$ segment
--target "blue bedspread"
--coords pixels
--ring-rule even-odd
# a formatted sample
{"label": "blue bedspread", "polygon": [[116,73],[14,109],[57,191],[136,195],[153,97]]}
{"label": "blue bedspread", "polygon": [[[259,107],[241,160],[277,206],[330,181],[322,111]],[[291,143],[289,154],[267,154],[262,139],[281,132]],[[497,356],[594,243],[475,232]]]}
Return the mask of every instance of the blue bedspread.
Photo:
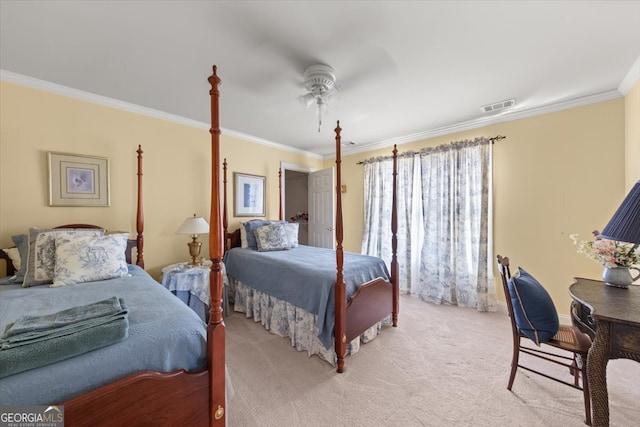
{"label": "blue bedspread", "polygon": [[130,277],[51,288],[45,285],[26,288],[15,285],[0,285],[0,331],[23,314],[29,313],[46,314],[116,296],[127,302],[129,326],[127,339],[112,345],[42,367],[33,369],[0,379],[0,405],[44,405],[57,404],[137,372],[146,370],[170,372],[182,369],[189,371],[198,371],[206,368],[206,326],[198,316],[170,292],[137,266],[129,266]]}
{"label": "blue bedspread", "polygon": [[[336,255],[334,250],[301,245],[296,248],[284,251],[260,252],[251,249],[233,248],[225,256],[225,263],[227,274],[252,288],[292,304],[318,316],[318,336],[325,347],[330,348],[335,318],[334,289],[337,272]],[[344,252],[344,278],[348,300],[362,284],[379,277],[389,281],[389,273],[383,260],[376,257],[346,252]]]}

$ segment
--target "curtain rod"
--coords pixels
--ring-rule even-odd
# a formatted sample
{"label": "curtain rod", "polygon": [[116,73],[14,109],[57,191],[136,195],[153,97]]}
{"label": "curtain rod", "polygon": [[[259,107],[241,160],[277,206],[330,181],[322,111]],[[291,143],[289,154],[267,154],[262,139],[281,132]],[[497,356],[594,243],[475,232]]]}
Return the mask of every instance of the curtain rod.
{"label": "curtain rod", "polygon": [[493,143],[500,141],[507,138],[506,136],[498,135],[496,136],[488,139]]}
{"label": "curtain rod", "polygon": [[[507,138],[506,136],[501,135],[497,135],[497,136],[489,138],[487,139],[493,144],[498,141],[500,141]],[[362,161],[360,161],[355,164],[359,165],[362,165],[366,162]],[[398,154],[399,157],[402,154]]]}

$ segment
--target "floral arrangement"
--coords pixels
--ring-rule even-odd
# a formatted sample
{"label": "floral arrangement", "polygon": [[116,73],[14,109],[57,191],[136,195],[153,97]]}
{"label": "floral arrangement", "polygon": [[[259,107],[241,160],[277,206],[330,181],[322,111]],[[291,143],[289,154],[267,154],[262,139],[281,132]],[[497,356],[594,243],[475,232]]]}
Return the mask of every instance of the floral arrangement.
{"label": "floral arrangement", "polygon": [[307,221],[308,221],[309,215],[308,213],[305,213],[298,211],[295,216],[293,216],[290,218],[291,222],[296,222],[300,220]]}
{"label": "floral arrangement", "polygon": [[640,245],[610,240],[601,237],[599,231],[593,231],[594,241],[586,241],[578,240],[577,234],[573,234],[569,236],[577,247],[579,253],[585,254],[589,258],[594,259],[604,266],[609,268],[620,267],[630,267],[640,263]]}

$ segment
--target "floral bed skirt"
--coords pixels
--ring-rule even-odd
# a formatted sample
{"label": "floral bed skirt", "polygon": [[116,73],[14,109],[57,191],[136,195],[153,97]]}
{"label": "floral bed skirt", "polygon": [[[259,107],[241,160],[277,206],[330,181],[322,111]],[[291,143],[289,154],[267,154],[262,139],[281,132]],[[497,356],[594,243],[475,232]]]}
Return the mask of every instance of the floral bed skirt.
{"label": "floral bed skirt", "polygon": [[[318,339],[317,316],[291,304],[258,291],[229,276],[229,281],[233,297],[234,311],[245,313],[247,318],[253,318],[255,322],[260,322],[264,328],[281,337],[289,337],[292,347],[299,351],[306,351],[309,356],[317,355],[335,367],[336,359],[334,345],[327,349]],[[375,338],[383,326],[391,325],[390,316],[368,329],[359,337],[350,342],[347,347],[347,354],[355,354],[359,349],[361,343],[367,343]]]}

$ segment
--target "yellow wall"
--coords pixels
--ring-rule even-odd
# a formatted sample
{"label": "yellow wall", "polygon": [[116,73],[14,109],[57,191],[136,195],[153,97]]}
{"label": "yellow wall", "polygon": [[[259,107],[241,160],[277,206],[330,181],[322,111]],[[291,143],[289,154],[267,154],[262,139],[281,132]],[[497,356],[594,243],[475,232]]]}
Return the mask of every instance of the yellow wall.
{"label": "yellow wall", "polygon": [[[625,195],[624,187],[625,175],[625,100],[618,99],[554,113],[522,119],[399,146],[399,152],[480,136],[491,137],[500,134],[508,138],[493,145],[494,163],[494,253],[510,257],[512,264],[520,265],[540,280],[549,291],[560,313],[566,314],[571,300],[567,290],[574,276],[599,278],[603,269],[596,262],[578,254],[568,236],[576,232],[584,239],[589,239],[591,230],[603,228]],[[391,154],[390,148],[350,156],[343,158],[343,183],[348,185],[348,191],[343,199],[344,211],[350,213],[345,218],[345,250],[360,252],[363,228],[363,168],[355,162],[374,156]],[[494,271],[499,299],[504,300],[497,271]],[[325,166],[331,165],[333,161],[326,161]],[[344,129],[349,125],[340,123]]]}
{"label": "yellow wall", "polygon": [[[200,129],[54,94],[6,82],[0,82],[0,115],[0,247],[12,246],[11,235],[27,232],[29,227],[47,227],[71,223],[91,223],[101,225],[109,229],[130,231],[135,237],[136,185],[136,149],[141,143],[144,153],[145,262],[147,270],[158,280],[162,266],[188,259],[188,236],[176,235],[175,231],[185,218],[195,213],[208,219],[210,203],[210,135],[207,129]],[[47,151],[103,156],[110,158],[111,207],[48,207]],[[233,216],[232,179],[234,171],[267,176],[267,216],[278,216],[278,167],[282,161],[318,168],[321,160],[224,136],[221,140],[221,155],[228,159],[229,214]],[[230,217],[230,231],[239,225],[240,219]],[[207,236],[202,236],[204,256],[208,255]]]}
{"label": "yellow wall", "polygon": [[625,184],[627,191],[631,189],[636,182],[640,181],[640,78],[625,97],[625,128],[626,150],[626,175]]}
{"label": "yellow wall", "polygon": [[[0,246],[10,246],[10,235],[24,232],[31,226],[45,227],[74,222],[96,223],[111,229],[135,231],[135,151],[140,143],[144,149],[145,259],[148,271],[158,279],[162,266],[188,258],[187,237],[174,234],[184,218],[194,213],[208,217],[210,190],[210,137],[208,131],[78,100],[1,81],[0,131]],[[506,135],[507,139],[494,144],[494,253],[510,256],[514,264],[523,266],[546,285],[560,313],[567,313],[570,300],[567,290],[574,276],[599,277],[602,269],[598,264],[577,253],[567,235],[577,233],[586,239],[591,231],[604,226],[625,195],[625,149],[629,173],[637,179],[637,161],[629,159],[631,150],[638,150],[637,130],[640,125],[638,109],[639,88],[638,83],[625,98],[495,125],[400,146],[400,152],[478,136]],[[111,208],[48,207],[46,151],[66,152],[109,157],[111,164]],[[222,135],[221,154],[229,160],[229,213],[233,214],[232,179],[234,171],[267,176],[267,217],[276,218],[278,214],[277,172],[281,161],[319,169],[334,166],[334,160],[322,160]],[[392,149],[385,149],[343,157],[343,183],[348,187],[343,197],[346,250],[360,252],[363,227],[363,168],[355,162],[376,155],[388,155]],[[234,230],[244,218],[231,218],[229,229]],[[208,240],[203,236],[205,254]],[[221,102],[224,109],[224,91]]]}

